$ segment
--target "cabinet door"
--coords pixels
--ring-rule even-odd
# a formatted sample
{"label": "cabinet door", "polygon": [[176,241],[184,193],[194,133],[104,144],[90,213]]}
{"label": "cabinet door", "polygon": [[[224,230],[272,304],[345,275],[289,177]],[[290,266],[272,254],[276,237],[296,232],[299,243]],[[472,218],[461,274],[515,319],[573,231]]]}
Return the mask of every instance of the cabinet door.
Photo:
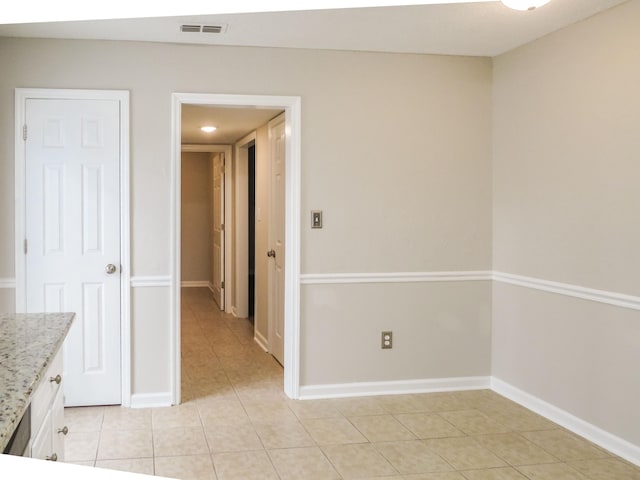
{"label": "cabinet door", "polygon": [[58,461],[64,461],[64,440],[66,428],[64,420],[64,415],[63,394],[62,389],[59,389],[51,408],[52,432],[52,452],[56,454]]}
{"label": "cabinet door", "polygon": [[52,454],[52,432],[51,411],[49,410],[46,414],[44,420],[40,429],[36,435],[32,440],[31,451],[31,457],[40,459],[51,460],[53,459]]}

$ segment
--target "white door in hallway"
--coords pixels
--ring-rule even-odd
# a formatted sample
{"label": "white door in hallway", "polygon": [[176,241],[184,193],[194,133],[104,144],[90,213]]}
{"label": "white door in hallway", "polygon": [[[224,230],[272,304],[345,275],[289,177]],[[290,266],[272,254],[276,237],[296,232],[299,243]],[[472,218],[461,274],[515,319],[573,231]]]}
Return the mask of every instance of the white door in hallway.
{"label": "white door in hallway", "polygon": [[50,312],[71,311],[77,314],[64,346],[65,404],[69,406],[121,404],[121,386],[120,207],[120,104],[114,100],[27,99],[26,104],[26,141],[25,224],[27,245],[26,264],[26,308],[28,312]]}
{"label": "white door in hallway", "polygon": [[283,114],[271,121],[268,125],[271,157],[271,198],[269,232],[270,255],[269,276],[269,340],[270,353],[284,366],[284,310],[285,260],[285,167],[286,163],[285,134],[285,115]]}
{"label": "white door in hallway", "polygon": [[213,157],[213,255],[213,293],[214,299],[221,310],[224,311],[225,307],[224,300],[225,300],[224,287],[225,268],[224,225],[224,180],[224,174],[225,160],[224,153],[216,153]]}

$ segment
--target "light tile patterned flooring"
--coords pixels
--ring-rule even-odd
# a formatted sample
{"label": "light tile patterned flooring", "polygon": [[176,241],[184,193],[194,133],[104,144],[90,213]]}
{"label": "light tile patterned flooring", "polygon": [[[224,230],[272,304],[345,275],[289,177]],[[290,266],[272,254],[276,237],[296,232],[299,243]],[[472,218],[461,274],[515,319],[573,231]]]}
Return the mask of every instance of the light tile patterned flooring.
{"label": "light tile patterned flooring", "polygon": [[182,318],[183,405],[154,409],[127,409],[119,407],[91,407],[67,409],[65,413],[70,432],[66,440],[66,461],[93,466],[191,480],[317,479],[456,480],[640,480],[639,469],[489,390],[292,402],[282,393],[283,373],[281,366],[254,343],[251,323],[219,313],[207,289],[185,289],[183,293]]}

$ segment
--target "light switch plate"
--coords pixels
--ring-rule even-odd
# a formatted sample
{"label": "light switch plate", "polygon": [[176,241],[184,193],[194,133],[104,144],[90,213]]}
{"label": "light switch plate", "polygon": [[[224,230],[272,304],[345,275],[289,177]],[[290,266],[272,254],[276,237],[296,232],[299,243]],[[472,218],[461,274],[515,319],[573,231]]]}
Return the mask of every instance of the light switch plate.
{"label": "light switch plate", "polygon": [[318,210],[316,210],[311,212],[311,228],[322,228],[322,211]]}

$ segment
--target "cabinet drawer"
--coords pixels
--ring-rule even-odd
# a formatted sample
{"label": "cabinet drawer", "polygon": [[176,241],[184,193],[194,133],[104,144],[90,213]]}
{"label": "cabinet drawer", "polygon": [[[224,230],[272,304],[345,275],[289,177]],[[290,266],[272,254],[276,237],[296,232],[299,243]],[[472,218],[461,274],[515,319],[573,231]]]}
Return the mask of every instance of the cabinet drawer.
{"label": "cabinet drawer", "polygon": [[64,439],[67,433],[64,417],[63,390],[60,388],[57,393],[51,409],[52,433],[52,452],[57,455],[57,461],[64,461]]}
{"label": "cabinet drawer", "polygon": [[31,414],[32,436],[36,435],[41,426],[55,396],[61,385],[49,379],[56,378],[59,374],[62,378],[62,351],[60,350],[51,363],[40,380],[40,382],[35,391],[31,400]]}
{"label": "cabinet drawer", "polygon": [[52,431],[51,412],[47,411],[40,428],[36,435],[32,437],[31,450],[31,457],[39,459],[50,459],[52,454]]}

